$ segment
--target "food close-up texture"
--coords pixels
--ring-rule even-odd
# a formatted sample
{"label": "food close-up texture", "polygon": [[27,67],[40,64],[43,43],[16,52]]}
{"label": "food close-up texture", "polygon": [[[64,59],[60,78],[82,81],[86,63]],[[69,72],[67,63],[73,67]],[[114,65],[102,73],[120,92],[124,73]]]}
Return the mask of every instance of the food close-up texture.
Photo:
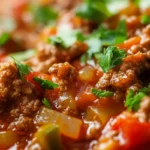
{"label": "food close-up texture", "polygon": [[1,0],[0,9],[0,150],[150,150],[150,0]]}

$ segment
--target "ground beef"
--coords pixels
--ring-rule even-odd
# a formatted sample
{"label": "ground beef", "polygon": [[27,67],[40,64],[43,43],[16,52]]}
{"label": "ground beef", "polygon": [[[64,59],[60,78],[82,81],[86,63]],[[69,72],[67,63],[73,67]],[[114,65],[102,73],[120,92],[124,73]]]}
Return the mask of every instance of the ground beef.
{"label": "ground beef", "polygon": [[18,72],[18,71],[16,67],[13,63],[0,63],[0,102],[5,101],[7,99],[10,89],[10,88],[12,81],[14,81],[16,79]]}
{"label": "ground beef", "polygon": [[53,46],[48,44],[41,43],[38,48],[39,50],[38,55],[32,58],[27,61],[26,60],[26,64],[32,67],[34,71],[41,72],[48,72],[48,68],[54,64],[55,63],[68,61],[68,62],[72,60],[74,58],[78,56],[79,56],[86,51],[87,47],[84,43],[77,42],[72,46],[66,50],[61,47],[57,46]]}
{"label": "ground beef", "polygon": [[[35,88],[33,84],[32,84],[24,78],[23,80],[19,79],[18,70],[15,65],[14,63],[1,63],[0,66],[0,88],[1,102],[0,102],[2,106],[1,108],[6,109],[4,110],[10,113],[10,116],[6,116],[9,118],[4,118],[9,120],[8,123],[8,128],[9,130],[26,131],[32,126],[32,118],[35,112],[38,111],[39,107],[41,106],[41,102],[40,102],[38,93],[37,93]],[[3,116],[3,111],[0,111],[2,116]]]}
{"label": "ground beef", "polygon": [[58,78],[59,77],[61,79],[72,80],[76,77],[78,73],[77,73],[76,69],[67,62],[63,63],[55,64],[53,66],[49,68],[48,72],[50,73],[48,74],[56,74]]}
{"label": "ground beef", "polygon": [[73,83],[77,77],[78,73],[77,73],[76,69],[67,62],[63,63],[54,64],[52,67],[48,68],[50,69],[48,70],[49,74],[55,74],[59,79],[59,88],[63,91],[68,89],[68,87],[72,86]]}
{"label": "ground beef", "polygon": [[24,133],[31,129],[32,129],[33,125],[33,123],[32,118],[21,116],[14,121],[9,124],[8,129],[9,130],[20,132],[23,132]]}
{"label": "ground beef", "polygon": [[56,100],[52,99],[49,100],[52,101],[57,109],[58,110],[66,114],[72,115],[73,116],[77,115],[77,109],[75,99],[76,98],[72,95],[70,90],[71,90],[75,87],[74,84],[75,83],[78,76],[76,69],[67,62],[63,63],[54,64],[52,67],[49,68],[49,74],[52,74],[58,77],[58,82],[60,91],[59,92],[59,96]]}
{"label": "ground beef", "polygon": [[149,53],[147,52],[143,53],[139,52],[138,53],[130,55],[130,54],[126,57],[121,65],[113,69],[113,71],[109,71],[108,73],[103,74],[103,75],[99,80],[97,84],[96,83],[97,88],[103,89],[112,88],[117,90],[121,90],[120,89],[125,91],[130,87],[136,84],[140,84],[142,86],[144,82],[145,79],[141,79],[141,76],[144,71],[145,74],[147,70],[148,71],[150,67],[149,58]]}

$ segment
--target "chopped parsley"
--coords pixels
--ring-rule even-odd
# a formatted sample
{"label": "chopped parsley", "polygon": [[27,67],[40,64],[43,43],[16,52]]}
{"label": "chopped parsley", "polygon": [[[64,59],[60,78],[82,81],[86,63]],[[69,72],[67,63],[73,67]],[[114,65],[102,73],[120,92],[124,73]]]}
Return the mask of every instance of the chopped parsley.
{"label": "chopped parsley", "polygon": [[141,0],[132,0],[132,1],[138,8],[140,5]]}
{"label": "chopped parsley", "polygon": [[90,20],[96,22],[100,22],[107,18],[107,17],[111,16],[111,13],[108,11],[107,6],[105,0],[84,0],[84,2],[81,6],[80,5],[76,11],[76,15],[82,18]]}
{"label": "chopped parsley", "polygon": [[49,101],[45,98],[42,100],[42,102],[47,108],[51,109],[52,107]]}
{"label": "chopped parsley", "polygon": [[53,24],[56,20],[58,15],[56,11],[52,8],[48,6],[40,6],[36,8],[33,8],[33,12],[35,21],[38,23],[45,25],[46,23],[46,25],[49,24]]}
{"label": "chopped parsley", "polygon": [[67,46],[66,46],[64,41],[61,37],[57,36],[56,36],[49,38],[48,41],[49,42],[53,45],[57,45],[63,47],[63,48],[67,48]]}
{"label": "chopped parsley", "polygon": [[99,38],[104,46],[115,45],[121,43],[125,40],[127,39],[127,29],[125,20],[121,20],[120,23],[119,23],[117,28],[113,30],[111,30],[103,26],[101,26],[92,34],[95,36]]}
{"label": "chopped parsley", "polygon": [[41,86],[41,88],[45,89],[49,89],[52,90],[58,87],[58,84],[55,83],[48,80],[44,80],[40,78],[36,77],[34,77],[33,80]]}
{"label": "chopped parsley", "polygon": [[141,100],[147,95],[150,93],[150,85],[147,85],[149,86],[141,89],[135,94],[133,90],[131,89],[128,94],[126,98],[125,105],[128,109],[129,110],[137,111],[139,109]]}
{"label": "chopped parsley", "polygon": [[103,97],[110,97],[114,95],[114,93],[110,91],[107,91],[95,89],[93,87],[92,92],[93,94],[100,98]]}
{"label": "chopped parsley", "polygon": [[9,54],[10,56],[14,58],[14,59],[18,61],[22,61],[28,59],[36,54],[36,50],[32,49],[29,49],[24,51],[18,52],[17,52]]}
{"label": "chopped parsley", "polygon": [[54,45],[57,46],[57,45],[63,47],[63,48],[67,48],[71,47],[74,43],[78,41],[83,42],[85,38],[84,37],[80,30],[64,29],[63,29],[59,31],[57,36],[50,37],[48,40],[49,43]]}
{"label": "chopped parsley", "polygon": [[150,16],[149,16],[145,14],[146,15],[142,15],[141,18],[141,23],[145,25],[149,24],[150,22]]}
{"label": "chopped parsley", "polygon": [[15,63],[17,68],[18,68],[19,72],[19,75],[22,80],[23,76],[24,75],[28,75],[32,70],[30,67],[24,64],[23,64],[16,60],[12,57]]}
{"label": "chopped parsley", "polygon": [[127,39],[127,35],[126,22],[123,20],[121,20],[117,28],[113,30],[111,30],[103,26],[101,26],[96,30],[89,36],[86,37],[84,42],[88,45],[88,49],[86,53],[81,57],[82,63],[83,61],[83,57],[84,59],[84,64],[86,60],[85,58],[90,59],[93,57],[93,56],[97,58],[97,54],[99,56],[101,53],[103,47],[106,46],[115,45],[121,43],[125,40]]}
{"label": "chopped parsley", "polygon": [[10,38],[10,37],[9,33],[3,33],[0,37],[0,46],[3,46]]}
{"label": "chopped parsley", "polygon": [[122,59],[126,56],[126,52],[123,50],[118,50],[118,48],[114,46],[108,46],[110,47],[106,47],[108,48],[104,50],[104,53],[99,56],[99,61],[98,59],[99,64],[104,72],[107,72],[118,65],[122,63]]}

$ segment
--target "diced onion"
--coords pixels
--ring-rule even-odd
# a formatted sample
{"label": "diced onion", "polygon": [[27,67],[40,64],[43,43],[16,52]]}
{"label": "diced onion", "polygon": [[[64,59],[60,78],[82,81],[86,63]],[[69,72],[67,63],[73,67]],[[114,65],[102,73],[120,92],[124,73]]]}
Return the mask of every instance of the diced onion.
{"label": "diced onion", "polygon": [[48,124],[46,123],[54,124],[58,125],[61,133],[62,134],[73,139],[77,139],[79,135],[82,123],[83,122],[79,119],[72,117],[69,116],[62,113],[60,113],[56,111],[43,107],[39,110],[39,111],[35,118],[35,120],[34,118],[36,124],[39,125]]}
{"label": "diced onion", "polygon": [[90,82],[92,81],[95,74],[95,69],[94,68],[90,66],[87,66],[83,68],[79,71],[79,79],[83,81]]}

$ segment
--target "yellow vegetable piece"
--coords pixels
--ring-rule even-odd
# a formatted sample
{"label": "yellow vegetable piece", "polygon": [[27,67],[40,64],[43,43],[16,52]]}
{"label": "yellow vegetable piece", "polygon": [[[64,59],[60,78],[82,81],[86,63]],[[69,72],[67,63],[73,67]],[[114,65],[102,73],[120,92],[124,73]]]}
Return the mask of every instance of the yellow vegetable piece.
{"label": "yellow vegetable piece", "polygon": [[42,107],[40,111],[38,113],[35,118],[35,123],[39,125],[50,123],[51,124],[57,124],[59,127],[61,134],[62,134],[73,139],[77,139],[79,136],[80,131],[82,123],[83,122],[79,119],[72,117],[69,116],[62,113],[60,113],[56,111],[43,107]]}
{"label": "yellow vegetable piece", "polygon": [[6,149],[12,146],[18,141],[19,141],[19,135],[16,133],[11,131],[8,131],[4,132],[0,132],[0,150]]}
{"label": "yellow vegetable piece", "polygon": [[37,142],[38,144],[42,149],[47,150],[62,150],[62,147],[60,134],[59,127],[57,125],[47,124],[42,126],[41,126],[35,134],[31,145],[31,150],[33,145],[34,148],[34,144],[35,146]]}

